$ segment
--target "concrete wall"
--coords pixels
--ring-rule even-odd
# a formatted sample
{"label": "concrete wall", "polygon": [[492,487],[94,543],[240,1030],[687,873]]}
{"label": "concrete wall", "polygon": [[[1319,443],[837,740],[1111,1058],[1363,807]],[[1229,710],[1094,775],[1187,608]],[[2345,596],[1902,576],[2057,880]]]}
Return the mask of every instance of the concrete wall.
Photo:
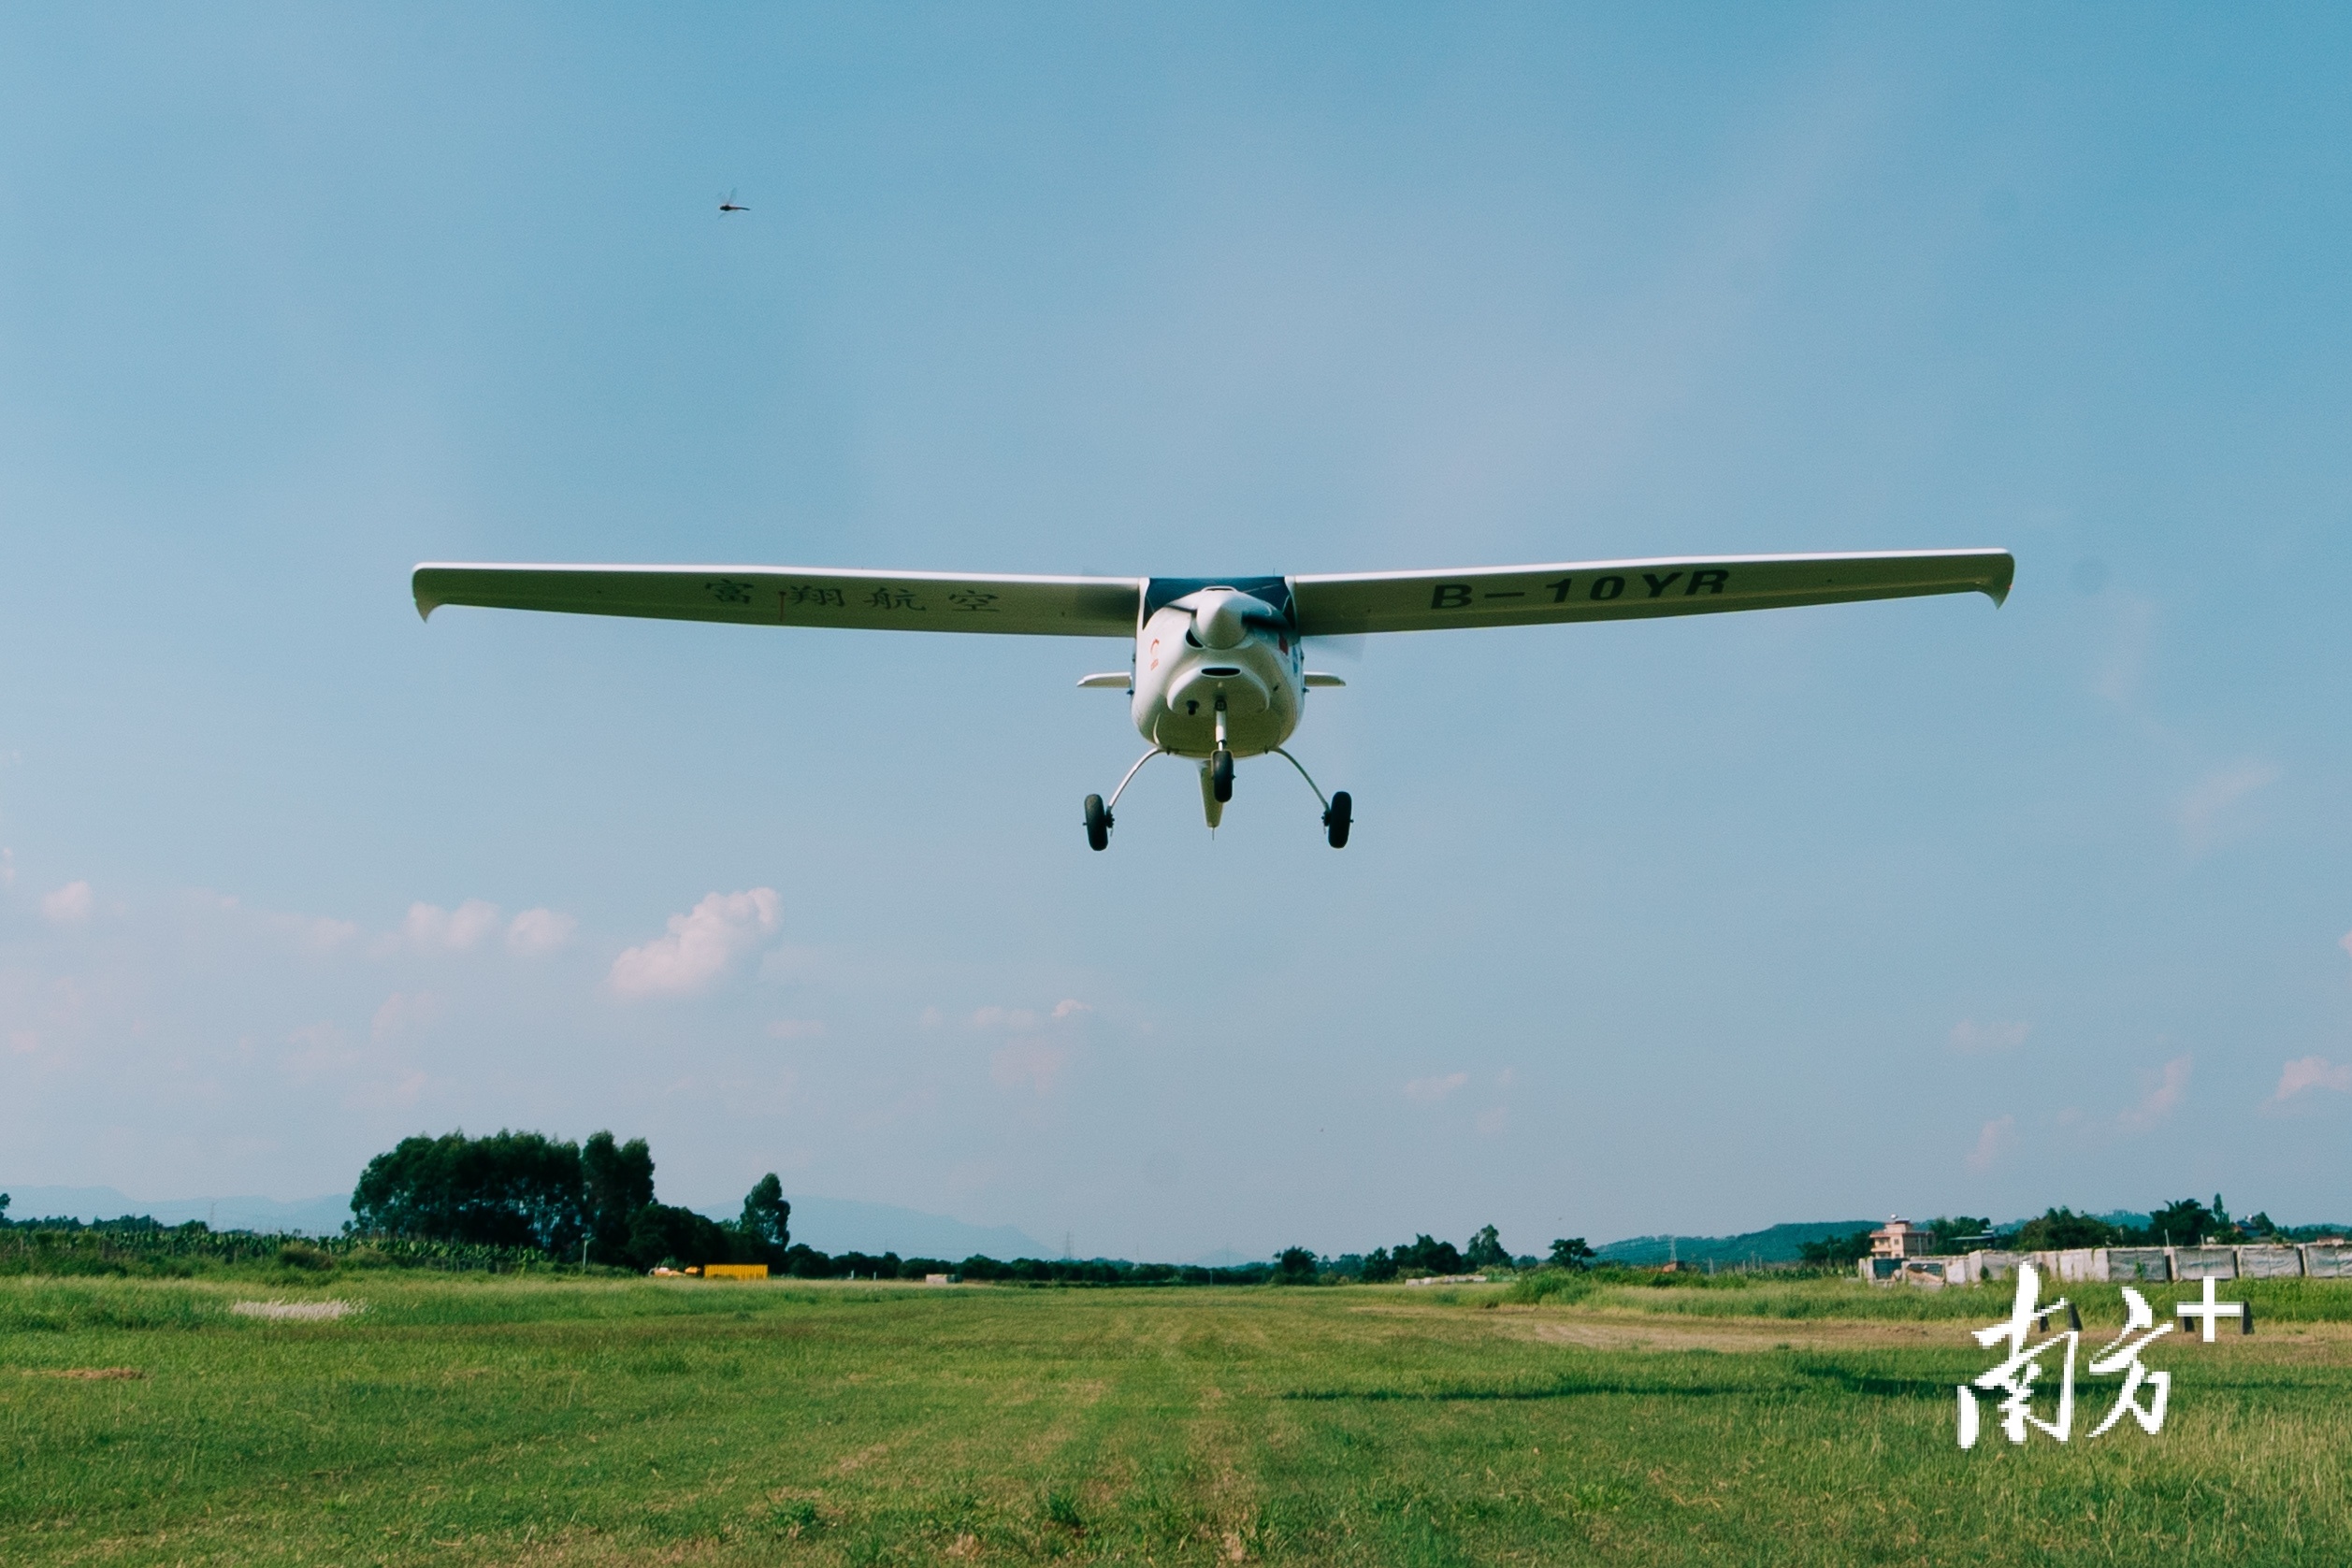
{"label": "concrete wall", "polygon": [[2141,1281],[2166,1282],[2172,1278],[2171,1264],[2166,1249],[2160,1247],[2103,1249],[2106,1262],[2105,1279],[2121,1282]]}
{"label": "concrete wall", "polygon": [[1863,1259],[1857,1268],[1862,1279],[1878,1285],[1901,1282],[1967,1284],[2013,1279],[2017,1265],[2029,1262],[2050,1282],[2176,1282],[2215,1279],[2303,1277],[2352,1279],[2352,1246],[2272,1245],[2076,1249],[2026,1253],[1974,1251],[1963,1257],[1905,1259]]}
{"label": "concrete wall", "polygon": [[2170,1247],[2173,1281],[2197,1280],[2206,1278],[2229,1279],[2237,1276],[2236,1249],[2224,1246]]}
{"label": "concrete wall", "polygon": [[2289,1245],[2247,1246],[2237,1249],[2238,1278],[2295,1277],[2304,1273],[2301,1248]]}
{"label": "concrete wall", "polygon": [[[2302,1277],[2352,1279],[2352,1247],[2300,1245],[2073,1249],[2027,1253],[1977,1251],[1951,1259],[1909,1260],[1906,1266],[1915,1270],[1923,1263],[1941,1263],[1950,1284],[2012,1280],[2020,1263],[2031,1263],[2048,1282],[2126,1282],[2176,1283],[2211,1277],[2217,1279]],[[1883,1266],[1874,1273],[1866,1262],[1862,1277],[1891,1284],[1898,1267],[1891,1260],[1876,1260]]]}

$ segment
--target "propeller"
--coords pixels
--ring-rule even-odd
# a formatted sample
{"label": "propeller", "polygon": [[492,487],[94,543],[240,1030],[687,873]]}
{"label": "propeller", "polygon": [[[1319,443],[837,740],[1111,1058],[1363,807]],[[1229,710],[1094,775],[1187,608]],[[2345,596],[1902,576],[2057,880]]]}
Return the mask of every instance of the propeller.
{"label": "propeller", "polygon": [[1365,657],[1368,640],[1364,633],[1320,636],[1311,640],[1311,647],[1317,655],[1328,655],[1335,659],[1360,666]]}
{"label": "propeller", "polygon": [[1194,633],[1205,647],[1222,649],[1237,647],[1251,630],[1272,630],[1288,633],[1291,623],[1269,604],[1254,596],[1229,588],[1208,588],[1197,594],[1193,608]]}

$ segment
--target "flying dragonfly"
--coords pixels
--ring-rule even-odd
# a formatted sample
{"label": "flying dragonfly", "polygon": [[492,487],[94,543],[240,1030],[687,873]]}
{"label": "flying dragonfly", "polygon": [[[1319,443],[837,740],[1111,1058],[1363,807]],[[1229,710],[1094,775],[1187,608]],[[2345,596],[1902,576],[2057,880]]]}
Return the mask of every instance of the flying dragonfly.
{"label": "flying dragonfly", "polygon": [[718,211],[722,213],[750,211],[749,207],[736,204],[736,192],[732,188],[718,205]]}
{"label": "flying dragonfly", "polygon": [[1297,770],[1322,807],[1321,826],[1332,848],[1348,844],[1353,813],[1349,792],[1326,794],[1285,746],[1301,722],[1308,691],[1347,683],[1306,664],[1310,640],[1380,633],[1661,617],[1971,592],[2003,602],[2013,581],[2014,557],[2003,550],[1674,557],[1421,571],[1210,578],[979,575],[758,566],[419,564],[411,588],[421,616],[450,605],[763,625],[1133,639],[1129,669],[1084,676],[1079,687],[1122,691],[1147,749],[1108,797],[1086,796],[1083,821],[1091,849],[1108,847],[1118,800],[1147,762],[1165,755],[1197,763],[1206,824],[1214,830],[1233,796],[1236,759],[1277,755]]}

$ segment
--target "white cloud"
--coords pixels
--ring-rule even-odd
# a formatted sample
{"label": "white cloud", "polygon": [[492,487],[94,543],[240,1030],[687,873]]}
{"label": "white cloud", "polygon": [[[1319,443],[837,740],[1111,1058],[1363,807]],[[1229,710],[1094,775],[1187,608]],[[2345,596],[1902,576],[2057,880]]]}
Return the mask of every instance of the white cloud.
{"label": "white cloud", "polygon": [[1972,1020],[1963,1020],[1954,1026],[1950,1033],[1950,1042],[1954,1048],[1970,1055],[2013,1049],[2022,1044],[2029,1034],[2030,1025],[2022,1021],[1990,1021],[1981,1025]]}
{"label": "white cloud", "polygon": [[2137,1104],[2120,1115],[2119,1120],[2125,1128],[2135,1130],[2149,1129],[2167,1118],[2182,1100],[2190,1073],[2191,1057],[2184,1054],[2166,1063]]}
{"label": "white cloud", "polygon": [[346,1070],[358,1060],[358,1053],[352,1048],[339,1028],[328,1021],[296,1029],[285,1041],[292,1049],[281,1060],[281,1066],[295,1081],[308,1083],[328,1072]]}
{"label": "white cloud", "polygon": [[515,916],[508,928],[506,940],[509,950],[520,956],[534,957],[554,952],[567,944],[576,930],[577,921],[570,915],[541,907],[525,911]]}
{"label": "white cloud", "polygon": [[1468,1083],[1467,1072],[1458,1072],[1442,1077],[1433,1076],[1413,1080],[1404,1085],[1404,1093],[1407,1098],[1418,1101],[1432,1102],[1441,1100]]}
{"label": "white cloud", "polygon": [[624,997],[689,994],[703,989],[722,975],[736,958],[778,926],[779,898],[772,888],[762,887],[742,892],[709,894],[688,913],[669,917],[667,935],[618,955],[607,979],[612,990]]}
{"label": "white cloud", "polygon": [[43,897],[40,902],[41,916],[52,925],[64,927],[87,923],[94,905],[94,892],[88,881],[76,881],[61,887]]}
{"label": "white cloud", "polygon": [[452,912],[422,901],[412,904],[403,923],[402,934],[419,949],[469,950],[498,924],[498,906],[481,899],[468,899]]}
{"label": "white cloud", "polygon": [[1061,1020],[1094,1011],[1091,1006],[1075,999],[1065,999],[1056,1003],[1050,1015],[1055,1019]]}
{"label": "white cloud", "polygon": [[2334,1065],[2322,1057],[2313,1056],[2286,1062],[2273,1102],[2283,1102],[2309,1089],[2317,1088],[2352,1093],[2352,1063]]}
{"label": "white cloud", "polygon": [[991,1079],[1000,1086],[1012,1086],[1027,1082],[1040,1097],[1047,1093],[1071,1057],[1069,1049],[1047,1040],[1018,1040],[999,1048],[991,1057]]}
{"label": "white cloud", "polygon": [[353,922],[327,917],[293,914],[276,914],[264,917],[271,927],[291,936],[296,945],[310,952],[322,954],[333,951],[359,936],[359,927]]}
{"label": "white cloud", "polygon": [[2004,1115],[1983,1125],[1975,1144],[1967,1158],[1967,1164],[1971,1171],[1982,1172],[1990,1169],[2013,1140],[2014,1115]]}
{"label": "white cloud", "polygon": [[2176,808],[2176,818],[2192,853],[2202,853],[2221,838],[2229,825],[2227,819],[2230,808],[2280,779],[2284,771],[2277,765],[2255,759],[2245,759],[2210,772],[2183,796]]}
{"label": "white cloud", "polygon": [[998,1006],[984,1006],[974,1011],[970,1022],[977,1029],[1000,1029],[1015,1032],[1022,1032],[1034,1029],[1039,1022],[1038,1014],[1029,1009],[1009,1009]]}
{"label": "white cloud", "polygon": [[387,997],[371,1018],[370,1036],[372,1042],[381,1044],[418,1026],[428,1023],[439,1016],[440,1010],[439,999],[430,993],[396,993]]}

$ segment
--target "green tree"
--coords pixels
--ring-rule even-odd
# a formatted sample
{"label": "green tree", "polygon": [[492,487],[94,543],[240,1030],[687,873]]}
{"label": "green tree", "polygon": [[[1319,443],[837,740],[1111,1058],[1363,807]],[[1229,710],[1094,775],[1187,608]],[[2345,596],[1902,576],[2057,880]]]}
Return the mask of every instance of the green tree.
{"label": "green tree", "polygon": [[627,1260],[642,1272],[662,1266],[682,1268],[734,1259],[736,1235],[730,1229],[689,1209],[649,1201],[633,1215],[627,1244]]}
{"label": "green tree", "polygon": [[594,1133],[583,1144],[580,1155],[583,1212],[593,1257],[607,1263],[624,1262],[630,1255],[632,1225],[637,1213],[655,1201],[654,1164],[646,1141],[636,1138],[621,1145],[610,1130]]}
{"label": "green tree", "polygon": [[1388,1249],[1381,1246],[1364,1258],[1361,1277],[1365,1283],[1382,1283],[1395,1279],[1399,1272],[1399,1266]]}
{"label": "green tree", "polygon": [[1850,1266],[1870,1252],[1870,1232],[1868,1228],[1844,1235],[1836,1235],[1800,1244],[1800,1259],[1804,1263],[1821,1266]]}
{"label": "green tree", "polygon": [[1447,1275],[1464,1272],[1462,1256],[1452,1244],[1435,1241],[1426,1232],[1417,1236],[1413,1243],[1397,1247],[1392,1255],[1399,1271],[1415,1270],[1427,1274]]}
{"label": "green tree", "polygon": [[783,1184],[771,1170],[743,1195],[743,1216],[735,1224],[755,1255],[744,1262],[761,1262],[774,1268],[793,1243],[793,1206],[783,1201]]}
{"label": "green tree", "polygon": [[1938,1216],[1927,1224],[1932,1246],[1938,1254],[1952,1254],[1990,1245],[1992,1225],[1988,1218],[1962,1216]]}
{"label": "green tree", "polygon": [[2134,1239],[2150,1245],[2197,1245],[2210,1238],[2219,1241],[2234,1240],[2236,1228],[2230,1223],[2217,1193],[2213,1209],[2192,1199],[2180,1199],[2154,1212],[2148,1227]]}
{"label": "green tree", "polygon": [[1317,1257],[1310,1249],[1294,1246],[1284,1249],[1276,1259],[1276,1270],[1271,1283],[1286,1285],[1314,1284],[1318,1273]]}
{"label": "green tree", "polygon": [[1509,1268],[1511,1256],[1500,1243],[1496,1226],[1490,1224],[1476,1232],[1463,1251],[1464,1261],[1473,1270]]}
{"label": "green tree", "polygon": [[562,1254],[577,1246],[583,1231],[580,1150],[569,1142],[558,1143],[538,1133],[503,1130],[486,1138],[469,1139],[460,1130],[437,1138],[412,1136],[370,1161],[356,1183],[352,1200],[356,1230],[422,1239],[539,1248]]}
{"label": "green tree", "polygon": [[2076,1214],[2069,1208],[2057,1207],[2024,1224],[2015,1234],[2013,1245],[2018,1251],[2035,1251],[2109,1246],[2124,1240],[2125,1233],[2116,1227],[2091,1216]]}
{"label": "green tree", "polygon": [[1591,1266],[1595,1255],[1594,1250],[1582,1237],[1556,1239],[1551,1243],[1547,1261],[1551,1266],[1571,1270],[1583,1270]]}

